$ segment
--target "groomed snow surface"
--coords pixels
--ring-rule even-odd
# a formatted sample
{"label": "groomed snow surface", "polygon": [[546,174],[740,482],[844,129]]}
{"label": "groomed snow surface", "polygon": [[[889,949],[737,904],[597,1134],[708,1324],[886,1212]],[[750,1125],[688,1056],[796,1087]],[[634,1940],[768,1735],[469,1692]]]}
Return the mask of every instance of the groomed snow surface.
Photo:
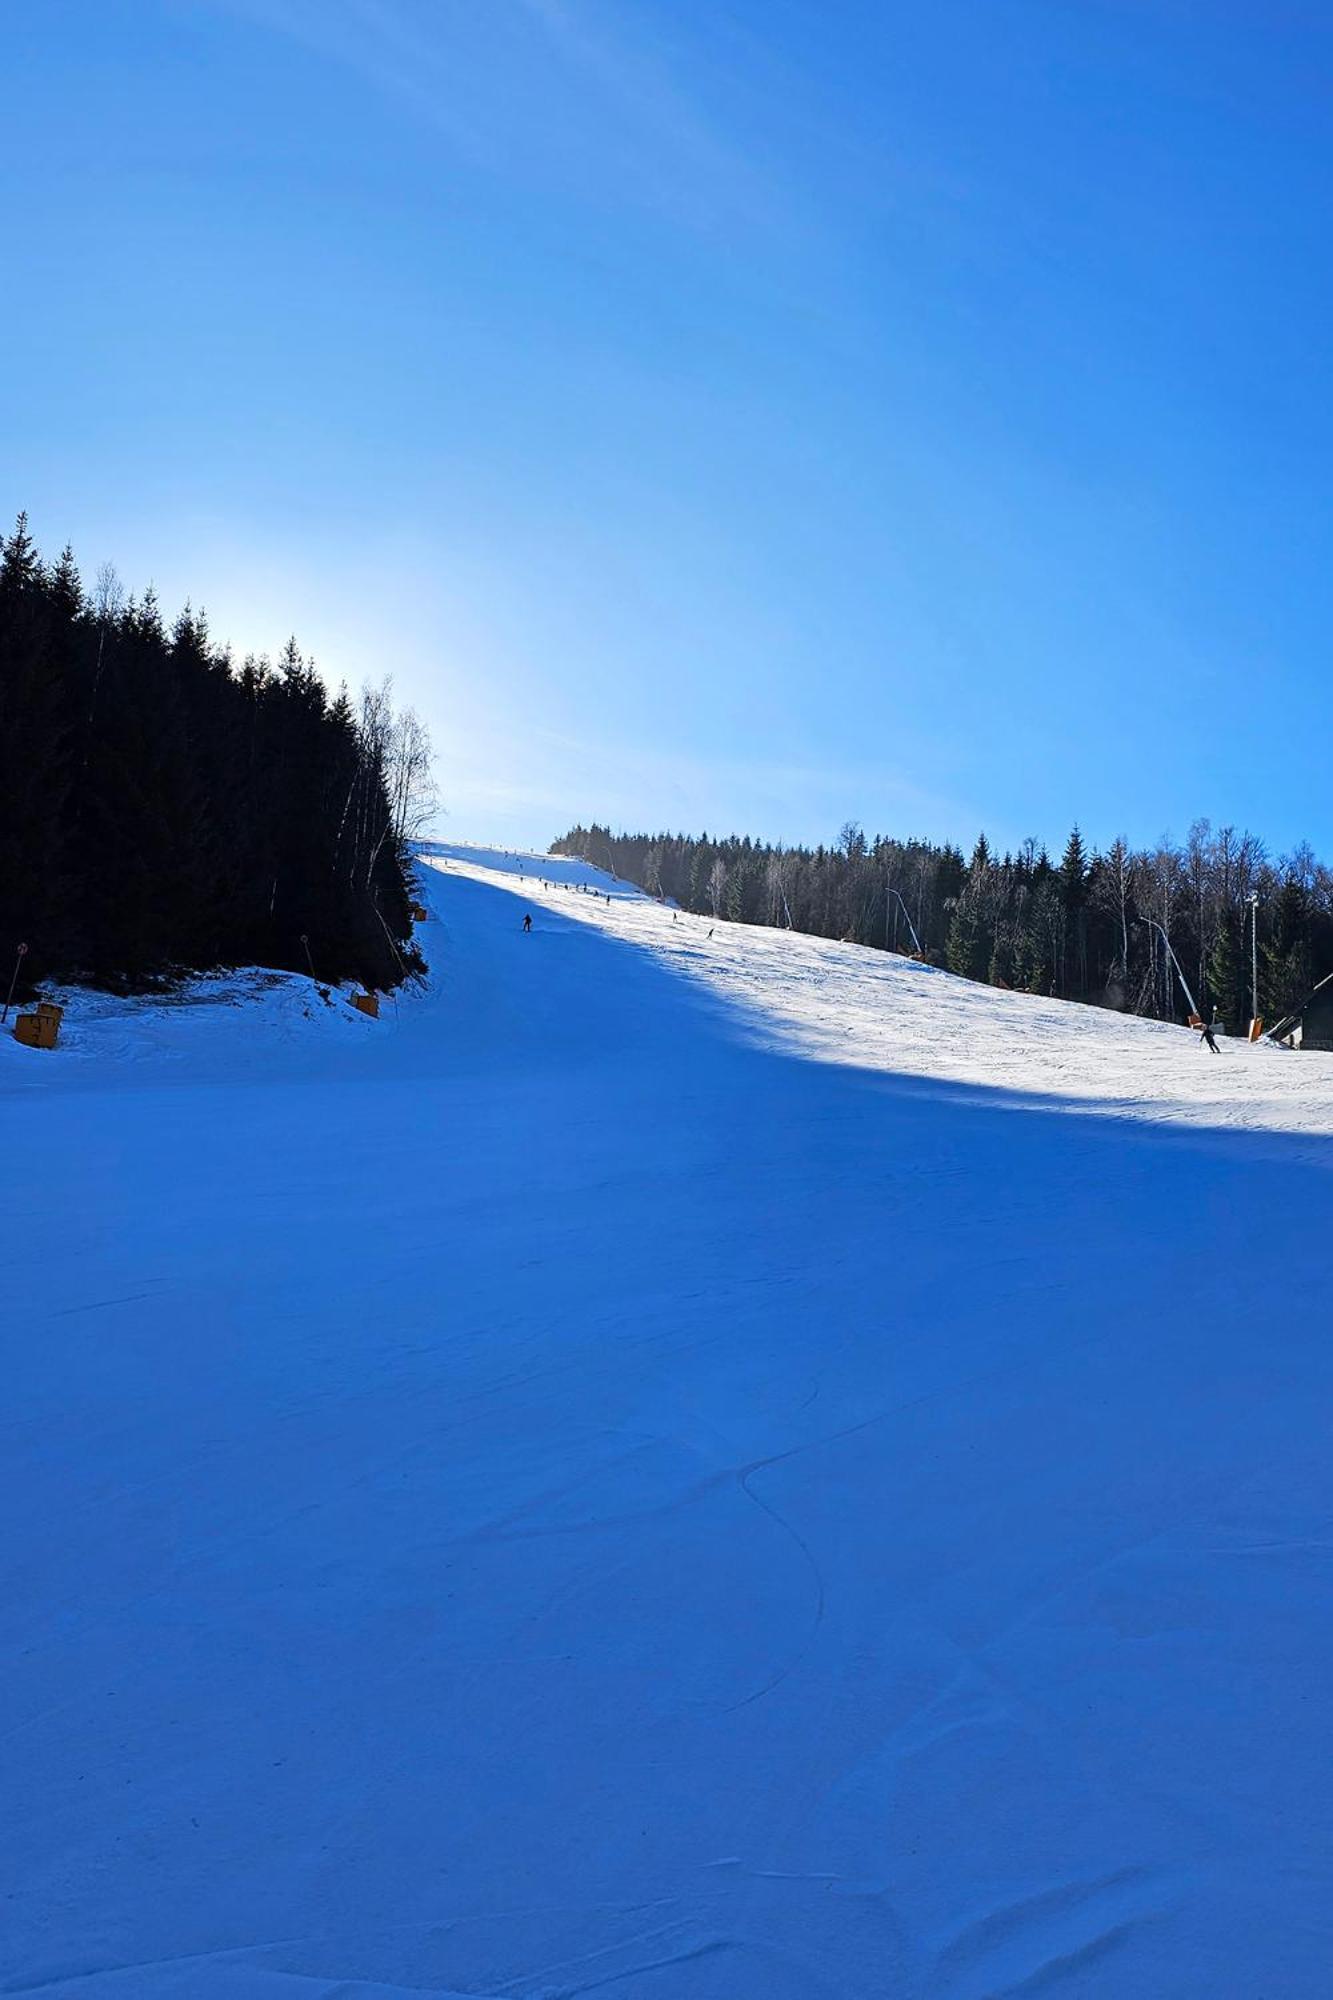
{"label": "groomed snow surface", "polygon": [[60,2000],[574,2000],[969,2000],[1013,1994],[1284,1999],[1333,1991],[1333,1489],[1329,1442],[1333,1058],[1227,1044],[1215,1059],[1183,1031],[985,989],[877,953],[675,914],[578,864],[449,848],[422,860],[432,986],[368,1022],[302,979],[237,974],[167,1003],[74,996],[56,1053],[0,1042],[0,1248],[4,1271],[0,1990]]}

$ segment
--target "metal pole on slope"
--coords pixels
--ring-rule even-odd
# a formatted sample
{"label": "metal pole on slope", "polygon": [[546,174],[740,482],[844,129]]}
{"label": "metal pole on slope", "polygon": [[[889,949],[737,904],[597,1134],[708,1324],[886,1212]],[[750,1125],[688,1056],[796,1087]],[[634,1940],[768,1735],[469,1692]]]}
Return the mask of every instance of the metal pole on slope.
{"label": "metal pole on slope", "polygon": [[914,949],[918,957],[924,957],[917,932],[905,902],[897,888],[890,888],[889,892],[896,898],[908,926],[909,932],[912,938]]}
{"label": "metal pole on slope", "polygon": [[1161,937],[1171,964],[1174,968],[1189,1005],[1191,1015],[1202,1020],[1201,1012],[1188,985],[1165,928],[1155,919],[1145,916],[1142,920],[1158,932]]}
{"label": "metal pole on slope", "polygon": [[27,943],[19,943],[17,950],[15,964],[3,1010],[0,1014],[0,1025],[6,1021],[9,1009],[17,982],[22,961],[28,950]]}
{"label": "metal pole on slope", "polygon": [[1252,922],[1252,990],[1251,1039],[1255,1038],[1256,1030],[1255,1025],[1259,1018],[1257,974],[1257,916],[1259,901],[1258,891],[1254,890],[1249,897]]}

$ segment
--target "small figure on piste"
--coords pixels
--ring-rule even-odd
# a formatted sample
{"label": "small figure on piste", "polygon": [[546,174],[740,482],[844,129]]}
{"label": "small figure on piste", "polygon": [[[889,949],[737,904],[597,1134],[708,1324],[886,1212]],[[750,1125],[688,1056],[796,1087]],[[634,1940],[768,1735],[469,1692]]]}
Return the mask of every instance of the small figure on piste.
{"label": "small figure on piste", "polygon": [[1203,1042],[1213,1054],[1220,1053],[1216,1038],[1216,1032],[1220,1024],[1215,1016],[1212,1022],[1203,1022],[1201,1030],[1201,1037]]}
{"label": "small figure on piste", "polygon": [[530,913],[525,913],[523,920],[522,927],[524,933],[531,933],[533,926],[532,917]]}

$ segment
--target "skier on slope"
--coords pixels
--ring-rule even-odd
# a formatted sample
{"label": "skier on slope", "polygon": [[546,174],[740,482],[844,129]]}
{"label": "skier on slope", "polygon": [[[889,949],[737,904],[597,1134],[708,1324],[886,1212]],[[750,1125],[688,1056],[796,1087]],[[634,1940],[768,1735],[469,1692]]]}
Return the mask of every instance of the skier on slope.
{"label": "skier on slope", "polygon": [[1215,1016],[1211,1023],[1202,1023],[1201,1040],[1214,1055],[1220,1053],[1216,1039],[1216,1031],[1219,1024]]}
{"label": "skier on slope", "polygon": [[524,933],[530,933],[532,929],[532,917],[530,913],[525,913],[522,926]]}

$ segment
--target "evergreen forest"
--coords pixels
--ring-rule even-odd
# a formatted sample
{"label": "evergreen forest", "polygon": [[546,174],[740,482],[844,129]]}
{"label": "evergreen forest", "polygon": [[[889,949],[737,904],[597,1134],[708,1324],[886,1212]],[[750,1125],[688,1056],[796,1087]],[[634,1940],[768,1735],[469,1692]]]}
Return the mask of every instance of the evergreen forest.
{"label": "evergreen forest", "polygon": [[251,963],[310,972],[327,982],[352,977],[385,989],[422,966],[411,942],[409,840],[430,797],[430,744],[413,714],[394,715],[386,686],[333,696],[293,639],[275,661],[247,656],[238,666],[189,605],[167,626],[152,590],[130,597],[106,566],[90,592],[68,546],[52,564],[42,561],[22,516],[0,550],[0,973],[6,986],[23,944],[21,993],[49,976],[134,991],[194,970]]}

